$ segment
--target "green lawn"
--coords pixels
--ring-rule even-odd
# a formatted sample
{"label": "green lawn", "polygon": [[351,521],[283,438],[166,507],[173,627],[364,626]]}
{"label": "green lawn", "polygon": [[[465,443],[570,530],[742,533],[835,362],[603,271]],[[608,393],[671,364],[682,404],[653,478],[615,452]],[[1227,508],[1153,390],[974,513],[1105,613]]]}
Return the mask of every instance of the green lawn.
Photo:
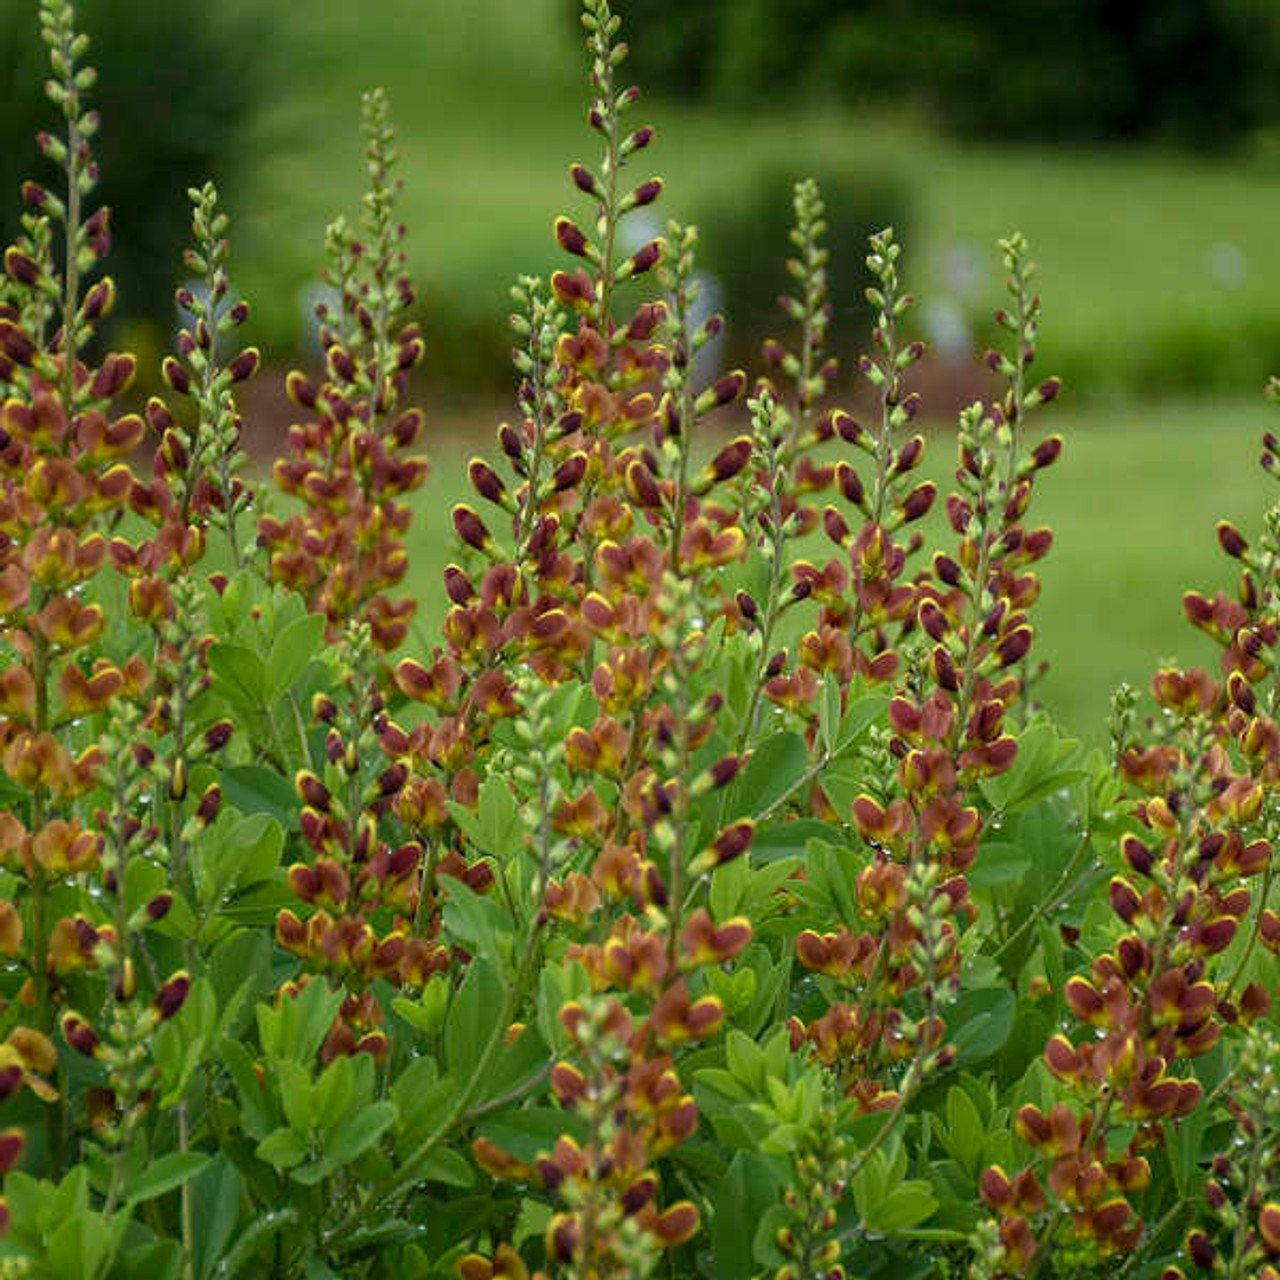
{"label": "green lawn", "polygon": [[[1045,355],[1085,396],[1134,386],[1249,391],[1264,370],[1280,366],[1280,255],[1272,251],[1280,207],[1273,155],[1217,162],[1152,152],[1053,151],[956,143],[931,136],[902,121],[810,111],[794,119],[767,112],[747,120],[654,101],[636,109],[659,127],[659,141],[644,159],[668,180],[661,216],[704,210],[741,197],[761,172],[890,173],[909,185],[915,210],[906,277],[927,302],[948,292],[974,316],[1001,301],[993,241],[1015,226],[1026,232],[1043,267]],[[519,271],[544,271],[559,260],[549,230],[555,213],[584,206],[565,178],[569,161],[594,158],[598,139],[584,126],[584,75],[564,0],[486,0],[482,25],[473,7],[440,0],[381,0],[372,7],[319,0],[280,10],[277,37],[264,41],[277,93],[247,143],[261,157],[250,210],[238,216],[237,273],[273,341],[295,341],[302,321],[301,294],[321,263],[324,224],[337,212],[355,210],[362,187],[357,120],[360,90],[378,82],[388,87],[400,131],[411,268],[436,328],[436,376],[448,383],[451,364],[467,364],[446,326],[470,332],[506,313],[505,289]]]}
{"label": "green lawn", "polygon": [[1246,401],[1159,405],[1080,414],[1066,410],[1052,415],[1052,424],[1067,438],[1063,458],[1038,484],[1033,523],[1052,526],[1056,543],[1042,566],[1043,595],[1039,604],[1037,654],[1051,659],[1052,668],[1042,687],[1043,700],[1074,732],[1103,741],[1111,691],[1121,680],[1146,688],[1156,664],[1166,657],[1217,668],[1218,650],[1182,619],[1181,596],[1186,589],[1235,592],[1239,565],[1221,553],[1214,530],[1218,519],[1230,519],[1251,539],[1258,533],[1263,511],[1277,496],[1275,483],[1256,463],[1262,434],[1278,416],[1266,403]]}
{"label": "green lawn", "polygon": [[[1084,412],[1064,408],[1043,410],[1039,423],[1067,437],[1062,460],[1041,477],[1030,523],[1054,528],[1055,547],[1040,567],[1044,590],[1036,610],[1037,656],[1051,659],[1051,670],[1037,693],[1069,729],[1095,742],[1104,742],[1111,691],[1122,680],[1146,689],[1158,661],[1171,657],[1216,668],[1217,650],[1183,620],[1180,603],[1184,589],[1234,591],[1237,565],[1219,550],[1213,527],[1220,518],[1231,519],[1249,537],[1255,536],[1276,484],[1255,463],[1260,435],[1278,414],[1263,402],[1218,401]],[[426,441],[434,459],[434,474],[418,496],[410,543],[413,570],[409,586],[422,603],[415,643],[432,644],[444,606],[440,571],[456,555],[448,511],[452,500],[474,499],[465,480],[465,460],[488,443],[477,434],[470,447],[453,432],[441,431]],[[931,440],[924,469],[942,485],[950,483],[955,446],[941,425]],[[932,545],[945,546],[952,538],[938,506],[929,519]],[[829,543],[819,540],[811,555],[835,554]]]}

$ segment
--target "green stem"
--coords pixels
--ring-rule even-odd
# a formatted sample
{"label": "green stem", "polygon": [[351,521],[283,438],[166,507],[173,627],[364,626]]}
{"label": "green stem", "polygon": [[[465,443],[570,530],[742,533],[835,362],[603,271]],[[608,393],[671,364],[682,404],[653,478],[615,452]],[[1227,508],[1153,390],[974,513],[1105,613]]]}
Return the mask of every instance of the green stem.
{"label": "green stem", "polygon": [[997,961],[1029,931],[1060,906],[1067,894],[1068,888],[1076,875],[1078,863],[1091,844],[1092,830],[1086,829],[1082,834],[1072,855],[1055,885],[1041,900],[1035,909],[992,955],[992,959]]}
{"label": "green stem", "polygon": [[[1240,1280],[1252,1260],[1255,1250],[1246,1248],[1246,1236],[1252,1229],[1253,1215],[1242,1205],[1232,1242],[1232,1259],[1226,1275],[1226,1280]],[[1244,1195],[1249,1198],[1266,1189],[1262,1176],[1263,1159],[1267,1145],[1263,1138],[1264,1131],[1260,1126],[1250,1153],[1248,1171],[1244,1185]]]}
{"label": "green stem", "polygon": [[[194,1280],[194,1218],[190,1178],[182,1182],[180,1208],[182,1239],[184,1257],[183,1274],[184,1280]],[[189,1150],[189,1120],[187,1104],[184,1100],[177,1108],[178,1134],[179,1151],[185,1155]]]}
{"label": "green stem", "polygon": [[765,822],[783,807],[790,799],[818,777],[830,762],[830,752],[824,749],[821,755],[779,796],[765,809],[753,817],[757,824]]}
{"label": "green stem", "polygon": [[599,298],[598,316],[601,336],[608,340],[610,336],[612,295],[615,285],[613,258],[618,221],[619,123],[617,107],[614,101],[613,69],[607,40],[602,38],[604,50],[600,60],[603,69],[599,91],[607,126],[604,165],[605,190],[603,202],[604,210],[604,222],[598,294]]}
{"label": "green stem", "polygon": [[[49,948],[50,930],[47,907],[49,884],[48,876],[41,865],[33,863],[30,878],[32,933],[32,976],[34,981],[37,1025],[41,1030],[48,1030],[53,1023],[49,975]],[[33,729],[37,738],[49,729],[49,696],[50,652],[49,643],[38,629],[32,628],[32,672],[36,694],[36,703]],[[31,808],[32,834],[37,835],[42,830],[49,816],[49,795],[46,786],[37,784],[33,790]]]}
{"label": "green stem", "polygon": [[[67,140],[68,195],[65,222],[65,266],[62,308],[62,365],[60,387],[64,410],[70,419],[74,413],[77,353],[76,340],[76,315],[79,303],[79,282],[78,245],[81,220],[80,155],[82,141],[77,124],[80,97],[74,87],[68,87],[65,108],[68,123]],[[61,50],[69,69],[73,65],[69,39],[64,39]]]}
{"label": "green stem", "polygon": [[1125,1280],[1149,1252],[1164,1233],[1188,1208],[1192,1207],[1192,1202],[1180,1197],[1166,1212],[1146,1236],[1145,1240],[1139,1248],[1129,1255],[1125,1263],[1116,1276],[1116,1280]]}
{"label": "green stem", "polygon": [[1250,959],[1258,939],[1262,915],[1267,906],[1274,874],[1274,861],[1270,861],[1265,868],[1260,900],[1253,921],[1248,941],[1237,965],[1232,974],[1219,1000],[1228,1000],[1242,976]]}

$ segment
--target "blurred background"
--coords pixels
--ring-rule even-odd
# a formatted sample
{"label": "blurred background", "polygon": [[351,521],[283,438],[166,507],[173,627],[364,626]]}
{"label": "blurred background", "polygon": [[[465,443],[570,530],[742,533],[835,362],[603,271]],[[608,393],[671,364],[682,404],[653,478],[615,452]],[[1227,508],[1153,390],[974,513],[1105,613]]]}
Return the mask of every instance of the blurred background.
{"label": "blurred background", "polygon": [[[652,229],[672,215],[700,226],[707,288],[730,315],[730,334],[715,359],[760,372],[759,343],[768,332],[788,337],[774,298],[784,288],[791,185],[802,175],[818,178],[829,209],[834,350],[848,371],[865,341],[865,235],[891,223],[905,244],[904,278],[920,299],[911,321],[932,350],[917,379],[931,417],[930,472],[945,484],[955,460],[948,432],[958,406],[985,386],[974,362],[996,335],[989,313],[1003,301],[996,238],[1021,228],[1040,262],[1044,301],[1041,373],[1063,375],[1067,391],[1039,422],[1067,436],[1064,459],[1042,483],[1035,520],[1053,525],[1058,541],[1044,566],[1037,652],[1054,660],[1038,696],[1078,734],[1101,743],[1111,690],[1120,679],[1145,685],[1157,659],[1217,660],[1181,620],[1181,589],[1233,589],[1232,564],[1219,554],[1212,525],[1222,516],[1256,532],[1273,483],[1255,465],[1259,435],[1272,423],[1260,389],[1280,362],[1280,4],[1263,0],[614,0],[634,52],[624,71],[647,90],[635,119],[657,125],[659,141],[640,158],[668,183]],[[254,306],[253,335],[270,359],[254,397],[254,448],[273,453],[289,420],[278,391],[280,371],[315,354],[310,310],[319,296],[325,224],[338,212],[355,215],[363,185],[357,110],[362,89],[385,85],[399,129],[409,253],[429,348],[423,384],[435,473],[419,504],[413,585],[422,599],[418,643],[431,644],[440,612],[439,570],[449,558],[448,499],[463,495],[465,458],[488,447],[510,400],[506,291],[516,275],[562,265],[550,231],[555,214],[588,212],[566,177],[570,161],[596,159],[598,137],[585,127],[586,83],[577,0],[316,0],[285,6],[242,0],[193,7],[164,0],[81,0],[100,77],[102,199],[112,207],[121,302],[112,341],[131,344],[153,368],[173,336],[172,292],[187,231],[186,187],[213,176],[233,217],[233,277]],[[0,231],[15,233],[19,179],[43,176],[32,134],[49,123],[33,0],[1,0]]]}

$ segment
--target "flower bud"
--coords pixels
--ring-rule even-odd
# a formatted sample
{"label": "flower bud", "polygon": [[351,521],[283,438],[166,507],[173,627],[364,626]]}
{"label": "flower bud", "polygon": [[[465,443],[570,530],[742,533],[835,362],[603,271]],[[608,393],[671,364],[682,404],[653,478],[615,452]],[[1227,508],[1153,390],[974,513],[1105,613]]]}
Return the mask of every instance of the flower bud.
{"label": "flower bud", "polygon": [[106,277],[93,286],[87,294],[82,305],[82,313],[88,321],[97,321],[109,313],[113,307],[116,296],[114,282],[110,277]]}
{"label": "flower bud", "polygon": [[625,473],[625,484],[630,497],[640,507],[650,509],[660,508],[662,501],[662,494],[655,478],[643,461],[636,459],[629,463]]}
{"label": "flower bud", "polygon": [[1225,520],[1218,523],[1216,531],[1219,542],[1225,552],[1234,558],[1242,558],[1248,547],[1247,542],[1235,527]]}
{"label": "flower bud", "polygon": [[260,362],[260,351],[255,347],[248,347],[241,351],[230,363],[227,367],[233,382],[242,382],[251,377],[257,369]]}
{"label": "flower bud", "polygon": [[552,476],[552,484],[555,492],[562,492],[574,488],[582,481],[587,469],[588,459],[585,452],[578,450],[571,454],[561,463]]}
{"label": "flower bud", "polygon": [[179,1012],[185,1002],[190,989],[191,981],[189,974],[184,971],[178,971],[158,989],[153,1004],[162,1021],[167,1020]]}
{"label": "flower bud", "polygon": [[570,167],[570,177],[576,187],[587,195],[599,195],[596,180],[590,171],[583,164],[577,163]]}
{"label": "flower bud", "polygon": [[738,475],[746,466],[750,460],[752,451],[752,441],[744,436],[736,439],[719,451],[710,464],[710,469],[717,483],[730,479]]}
{"label": "flower bud", "polygon": [[618,273],[619,279],[628,278],[646,273],[656,265],[662,254],[662,242],[656,239],[643,246],[631,258]]}
{"label": "flower bud", "polygon": [[491,544],[491,537],[484,523],[476,512],[465,504],[458,504],[452,511],[452,520],[455,531],[460,539],[468,545],[478,550],[485,551]]}
{"label": "flower bud", "polygon": [[40,265],[35,260],[15,247],[11,247],[5,252],[4,263],[6,271],[16,283],[29,287],[36,287],[41,277]]}
{"label": "flower bud", "polygon": [[479,458],[473,458],[468,465],[468,476],[472,485],[480,496],[500,506],[506,498],[506,489],[500,477],[488,463]]}
{"label": "flower bud", "polygon": [[186,369],[176,358],[169,356],[162,363],[162,375],[167,384],[177,393],[181,395],[189,395],[191,391],[191,382],[189,373]]}
{"label": "flower bud", "polygon": [[87,1057],[95,1057],[100,1043],[99,1037],[91,1025],[80,1015],[71,1009],[62,1014],[60,1025],[63,1037],[72,1048]]}
{"label": "flower bud", "polygon": [[936,485],[932,482],[924,482],[911,491],[904,500],[901,508],[904,520],[910,522],[921,518],[931,509],[937,492]]}
{"label": "flower bud", "polygon": [[649,126],[643,126],[635,131],[624,140],[621,150],[623,155],[627,155],[635,151],[642,150],[650,144],[654,136],[654,129]]}
{"label": "flower bud", "polygon": [[1056,435],[1048,438],[1036,446],[1031,455],[1033,465],[1037,470],[1050,466],[1057,460],[1061,453],[1063,445],[1062,436]]}
{"label": "flower bud", "polygon": [[564,250],[570,254],[592,260],[597,256],[586,235],[571,219],[562,216],[557,218],[554,227],[556,239]]}

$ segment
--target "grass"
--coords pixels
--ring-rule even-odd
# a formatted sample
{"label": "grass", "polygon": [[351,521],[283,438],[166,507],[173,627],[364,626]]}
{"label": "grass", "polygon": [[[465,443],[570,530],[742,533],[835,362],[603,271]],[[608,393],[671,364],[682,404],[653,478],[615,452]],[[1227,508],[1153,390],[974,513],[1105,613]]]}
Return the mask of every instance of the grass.
{"label": "grass", "polygon": [[[1217,161],[1152,152],[1053,151],[955,143],[897,121],[809,110],[798,117],[767,112],[745,119],[657,102],[637,109],[660,129],[651,164],[669,180],[661,216],[708,210],[748,190],[761,174],[884,172],[900,176],[915,194],[914,239],[907,247],[910,280],[928,302],[946,296],[972,316],[985,316],[999,300],[994,240],[1016,225],[1026,232],[1042,265],[1046,310],[1045,357],[1087,395],[1139,386],[1159,390],[1240,387],[1280,364],[1280,255],[1272,252],[1280,195],[1268,156]],[[293,342],[304,327],[303,297],[321,262],[324,226],[337,210],[355,211],[361,186],[357,117],[359,93],[375,81],[388,87],[400,132],[410,264],[435,331],[430,335],[462,380],[478,376],[465,344],[483,343],[482,363],[500,349],[506,287],[519,271],[545,271],[559,261],[549,230],[555,213],[584,208],[564,177],[569,160],[594,157],[597,141],[584,125],[584,72],[564,0],[485,0],[485,22],[477,25],[473,9],[439,0],[380,0],[373,19],[368,7],[320,0],[282,10],[276,38],[265,41],[279,94],[247,144],[262,156],[249,213],[240,218],[239,274],[269,336]]]}
{"label": "grass", "polygon": [[[1056,543],[1039,568],[1044,590],[1036,609],[1037,657],[1051,659],[1051,671],[1035,692],[1067,729],[1094,743],[1104,743],[1111,693],[1122,680],[1145,689],[1157,665],[1167,657],[1217,670],[1217,649],[1184,621],[1180,602],[1184,589],[1235,591],[1237,565],[1219,549],[1213,527],[1220,518],[1230,519],[1249,537],[1255,536],[1276,483],[1255,464],[1259,440],[1276,412],[1263,402],[1218,400],[1195,403],[1081,412],[1064,407],[1044,410],[1035,429],[1062,432],[1067,442],[1060,463],[1041,477],[1029,523],[1053,527]],[[445,605],[440,572],[457,554],[448,515],[452,501],[475,500],[465,479],[465,462],[474,449],[464,438],[478,431],[472,421],[461,434],[440,432],[430,441],[434,473],[418,496],[410,543],[412,572],[408,587],[421,603],[414,643],[425,649],[435,642]],[[923,469],[947,491],[954,465],[954,445],[940,425],[931,438]],[[929,545],[945,548],[953,539],[938,505],[929,518]],[[827,557],[837,552],[821,539],[808,554]]]}

